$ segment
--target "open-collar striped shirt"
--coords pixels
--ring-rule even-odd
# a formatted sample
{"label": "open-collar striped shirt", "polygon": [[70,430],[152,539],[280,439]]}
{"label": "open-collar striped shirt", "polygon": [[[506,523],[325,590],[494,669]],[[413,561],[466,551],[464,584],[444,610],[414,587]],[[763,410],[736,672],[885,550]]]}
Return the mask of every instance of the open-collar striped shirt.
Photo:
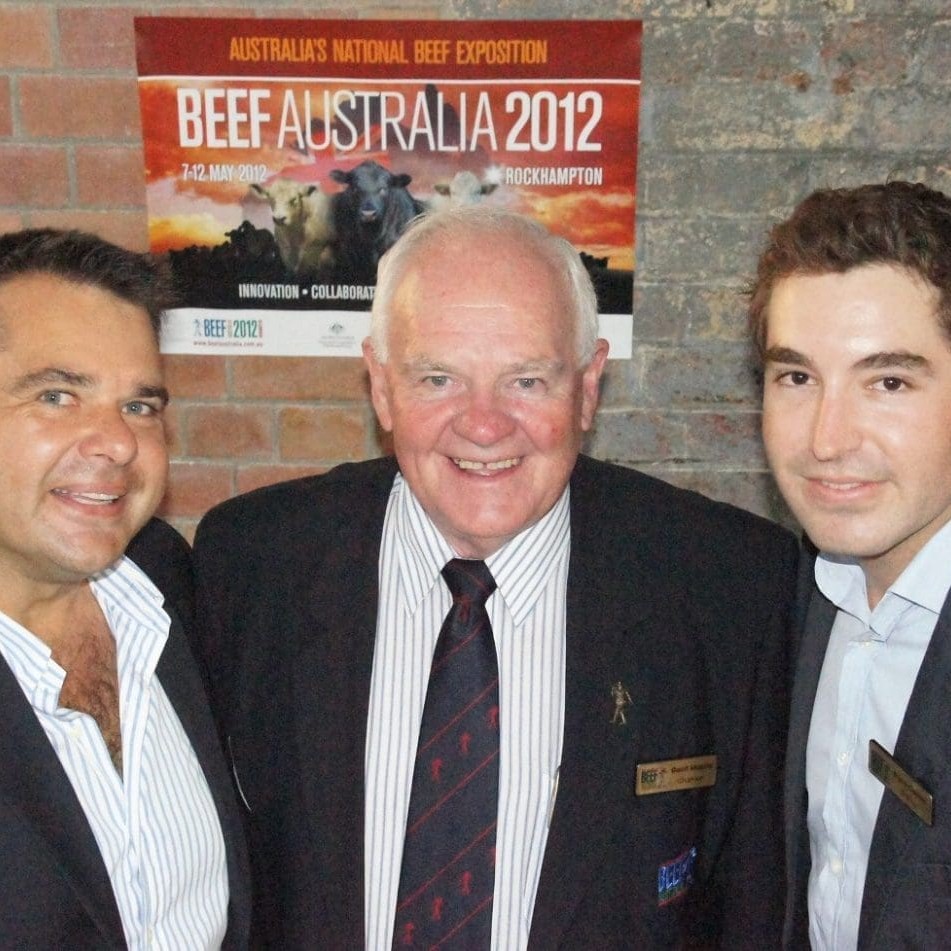
{"label": "open-collar striped shirt", "polygon": [[[526,947],[557,782],[563,740],[565,680],[565,617],[570,533],[568,488],[549,513],[485,560],[499,587],[486,603],[498,654],[500,706],[500,796],[492,948],[515,951]],[[455,554],[398,474],[386,510],[379,566],[380,591],[366,749],[365,878],[366,947],[372,951],[390,949],[417,739],[436,638],[453,599],[439,572]]]}
{"label": "open-collar striped shirt", "polygon": [[133,949],[219,948],[226,930],[228,890],[225,848],[220,822],[204,774],[182,726],[154,672],[171,629],[161,593],[131,560],[124,558],[89,582],[115,639],[118,669],[123,770],[121,777],[116,770],[98,726],[92,716],[58,706],[66,673],[52,658],[50,649],[30,631],[0,612],[0,653],[11,669],[39,721],[74,790],[100,850],[114,892],[127,943]]}

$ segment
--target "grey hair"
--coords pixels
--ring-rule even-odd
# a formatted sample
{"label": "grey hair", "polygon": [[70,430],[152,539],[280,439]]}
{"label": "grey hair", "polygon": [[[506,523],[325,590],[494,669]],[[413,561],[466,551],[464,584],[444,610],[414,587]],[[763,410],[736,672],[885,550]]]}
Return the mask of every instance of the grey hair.
{"label": "grey hair", "polygon": [[553,234],[535,220],[508,210],[482,205],[446,209],[421,215],[412,222],[404,233],[380,260],[371,315],[370,339],[376,359],[385,364],[388,358],[387,329],[395,298],[403,279],[415,260],[430,246],[443,246],[454,241],[495,243],[501,238],[509,238],[537,253],[563,281],[576,331],[576,349],[580,365],[587,365],[594,356],[598,337],[598,305],[592,282],[577,250],[566,240]]}

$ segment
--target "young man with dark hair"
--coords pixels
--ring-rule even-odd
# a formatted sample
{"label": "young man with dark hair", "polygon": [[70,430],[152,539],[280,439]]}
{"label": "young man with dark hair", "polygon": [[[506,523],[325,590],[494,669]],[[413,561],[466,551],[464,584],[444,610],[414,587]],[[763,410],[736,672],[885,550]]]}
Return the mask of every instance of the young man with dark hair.
{"label": "young man with dark hair", "polygon": [[951,902],[947,870],[951,863],[951,763],[948,726],[951,710],[951,349],[951,199],[922,185],[895,182],[811,194],[771,234],[751,293],[751,330],[764,364],[763,429],[767,455],[781,491],[818,553],[803,585],[803,620],[792,701],[786,787],[789,894],[785,935],[787,947],[833,948],[945,947]]}

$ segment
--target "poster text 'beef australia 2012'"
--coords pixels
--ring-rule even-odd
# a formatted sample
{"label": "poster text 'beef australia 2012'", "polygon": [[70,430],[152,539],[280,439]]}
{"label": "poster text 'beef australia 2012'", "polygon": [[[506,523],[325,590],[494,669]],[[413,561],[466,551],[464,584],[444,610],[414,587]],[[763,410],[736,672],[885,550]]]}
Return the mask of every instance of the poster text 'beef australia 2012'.
{"label": "poster text 'beef australia 2012'", "polygon": [[356,356],[367,330],[378,260],[414,217],[448,205],[488,202],[532,216],[575,245],[598,290],[603,335],[611,341],[612,357],[630,356],[631,340],[641,23],[636,21],[357,21],[170,18],[135,19],[151,249],[167,256],[180,284],[182,306],[171,312],[162,338],[165,353]]}

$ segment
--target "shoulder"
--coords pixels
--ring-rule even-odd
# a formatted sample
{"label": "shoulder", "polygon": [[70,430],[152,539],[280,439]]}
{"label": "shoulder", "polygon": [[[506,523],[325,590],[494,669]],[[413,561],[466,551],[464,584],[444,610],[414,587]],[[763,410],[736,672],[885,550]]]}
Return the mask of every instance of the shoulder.
{"label": "shoulder", "polygon": [[191,553],[188,543],[172,526],[158,518],[152,518],[131,540],[125,553],[151,580],[182,617],[191,617],[194,605],[194,580]]}
{"label": "shoulder", "polygon": [[768,574],[771,565],[782,565],[787,573],[798,560],[798,541],[792,533],[773,522],[735,506],[713,500],[695,492],[679,488],[640,472],[580,456],[571,482],[572,530],[588,534],[595,530],[602,548],[648,553],[651,560],[678,576],[686,571],[709,571],[716,574],[759,567]]}
{"label": "shoulder", "polygon": [[195,559],[201,564],[211,552],[216,558],[226,556],[244,558],[255,556],[270,558],[277,552],[311,547],[317,541],[359,531],[379,531],[388,496],[397,470],[395,460],[388,457],[365,462],[341,465],[324,474],[271,485],[228,500],[211,509],[200,522],[195,537]]}
{"label": "shoulder", "polygon": [[360,463],[342,464],[323,474],[273,484],[230,499],[214,507],[203,517],[198,530],[200,534],[225,525],[248,526],[263,522],[272,527],[277,523],[290,520],[333,517],[341,505],[347,507],[367,499],[387,495],[396,472],[395,461],[387,457]]}

